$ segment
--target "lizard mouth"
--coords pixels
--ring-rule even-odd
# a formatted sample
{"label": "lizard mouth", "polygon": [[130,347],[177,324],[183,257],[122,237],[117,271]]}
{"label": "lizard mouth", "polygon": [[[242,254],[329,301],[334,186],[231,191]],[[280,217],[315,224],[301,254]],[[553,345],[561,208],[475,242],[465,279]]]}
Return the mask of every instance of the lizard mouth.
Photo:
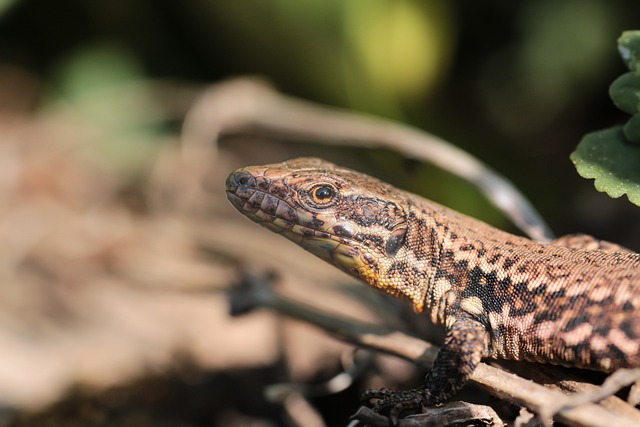
{"label": "lizard mouth", "polygon": [[327,231],[333,228],[344,235],[346,226],[334,223],[329,227],[322,226],[330,221],[324,221],[311,213],[293,206],[282,196],[273,194],[273,190],[266,179],[262,180],[257,176],[244,169],[239,169],[229,175],[226,181],[226,195],[231,204],[241,213],[260,225],[287,238],[323,259],[332,263],[351,273],[365,265],[360,256],[362,252],[358,241]]}

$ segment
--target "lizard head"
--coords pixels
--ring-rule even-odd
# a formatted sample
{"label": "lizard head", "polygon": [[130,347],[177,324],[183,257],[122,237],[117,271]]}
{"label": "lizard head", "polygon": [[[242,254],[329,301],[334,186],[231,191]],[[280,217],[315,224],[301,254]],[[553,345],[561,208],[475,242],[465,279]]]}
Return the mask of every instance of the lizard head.
{"label": "lizard head", "polygon": [[316,158],[299,158],[276,164],[241,168],[230,174],[226,182],[227,197],[236,209],[255,222],[285,237],[351,275],[363,280],[373,286],[393,294],[408,297],[413,303],[415,309],[421,311],[424,302],[425,286],[419,284],[423,279],[409,265],[416,265],[407,261],[413,256],[410,246],[412,235],[410,213],[411,201],[408,194],[374,178]]}

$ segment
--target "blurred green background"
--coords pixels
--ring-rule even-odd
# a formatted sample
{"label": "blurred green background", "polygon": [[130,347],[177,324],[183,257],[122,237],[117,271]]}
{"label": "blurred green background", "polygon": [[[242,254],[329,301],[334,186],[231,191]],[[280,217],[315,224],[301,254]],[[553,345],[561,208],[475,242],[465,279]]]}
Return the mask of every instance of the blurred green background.
{"label": "blurred green background", "polygon": [[[439,0],[280,0],[258,1],[220,0],[139,0],[134,2],[121,0],[4,0],[0,2],[0,67],[26,71],[42,85],[26,108],[41,110],[64,104],[81,106],[86,118],[107,124],[112,131],[103,146],[109,162],[126,171],[138,170],[163,135],[179,133],[180,118],[164,116],[153,101],[116,89],[139,81],[174,80],[199,87],[238,75],[263,75],[284,92],[313,101],[379,115],[415,125],[440,136],[469,151],[513,181],[531,199],[558,235],[581,230],[640,250],[639,210],[623,199],[613,200],[595,190],[591,182],[578,177],[568,157],[584,133],[623,122],[627,117],[615,108],[606,94],[609,83],[626,70],[616,51],[616,40],[623,30],[640,28],[640,4],[635,0],[539,0],[466,2]],[[469,186],[431,167],[407,163],[384,152],[363,153],[379,176],[505,228],[510,225]],[[109,92],[108,102],[94,94]],[[353,149],[343,151],[346,157],[355,154]]]}

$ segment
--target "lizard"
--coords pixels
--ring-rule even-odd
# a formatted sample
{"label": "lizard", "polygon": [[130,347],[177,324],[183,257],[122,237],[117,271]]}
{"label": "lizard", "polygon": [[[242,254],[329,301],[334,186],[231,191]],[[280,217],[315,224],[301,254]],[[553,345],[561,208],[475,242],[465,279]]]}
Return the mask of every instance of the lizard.
{"label": "lizard", "polygon": [[315,158],[298,158],[277,164],[241,168],[230,174],[226,182],[226,195],[232,205],[249,219],[289,239],[308,251],[375,288],[410,301],[416,313],[426,311],[434,324],[445,325],[445,339],[422,386],[411,390],[375,389],[364,392],[363,400],[377,412],[389,410],[392,414],[444,402],[460,390],[483,357],[555,364],[607,372],[622,368],[640,367],[640,255],[621,246],[584,235],[568,235],[545,244],[512,234],[361,173]]}

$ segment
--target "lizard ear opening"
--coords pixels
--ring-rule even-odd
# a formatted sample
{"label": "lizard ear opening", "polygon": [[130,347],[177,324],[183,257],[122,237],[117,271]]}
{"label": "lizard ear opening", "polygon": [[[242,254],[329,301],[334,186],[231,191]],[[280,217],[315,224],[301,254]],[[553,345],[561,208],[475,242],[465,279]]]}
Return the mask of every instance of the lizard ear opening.
{"label": "lizard ear opening", "polygon": [[387,256],[391,257],[395,256],[404,243],[407,230],[406,228],[401,228],[403,229],[398,229],[393,231],[390,236],[387,242],[385,247],[385,251]]}

